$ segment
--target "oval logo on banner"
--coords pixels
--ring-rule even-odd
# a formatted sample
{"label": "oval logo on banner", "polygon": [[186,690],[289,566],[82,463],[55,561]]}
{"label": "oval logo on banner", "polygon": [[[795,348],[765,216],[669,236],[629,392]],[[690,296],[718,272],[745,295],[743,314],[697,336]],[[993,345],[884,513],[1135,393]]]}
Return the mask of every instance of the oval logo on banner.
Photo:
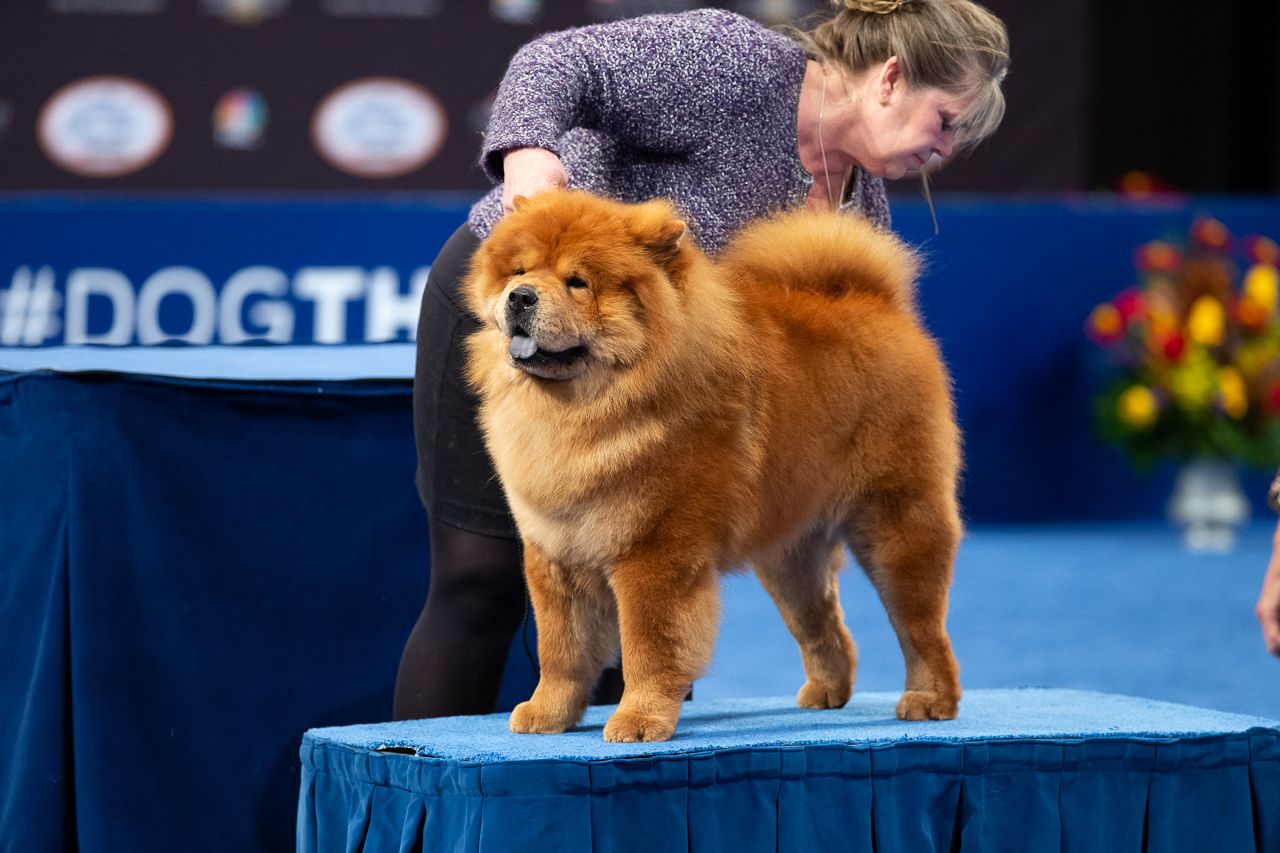
{"label": "oval logo on banner", "polygon": [[423,87],[400,78],[378,77],[357,80],[340,87],[325,97],[314,114],[311,127],[313,143],[324,159],[337,169],[360,177],[381,178],[400,176],[419,169],[435,156],[444,141],[447,125],[446,115],[436,98]]}
{"label": "oval logo on banner", "polygon": [[246,88],[239,88],[227,92],[220,98],[215,107],[212,120],[215,140],[222,147],[240,150],[250,150],[258,147],[261,143],[267,121],[267,108],[265,100],[257,90]]}
{"label": "oval logo on banner", "polygon": [[37,134],[41,147],[52,162],[66,170],[83,176],[106,178],[121,176],[141,170],[161,155],[171,140],[173,128],[172,113],[166,100],[150,86],[132,78],[113,76],[95,76],[68,84],[53,95],[42,109],[37,122]]}

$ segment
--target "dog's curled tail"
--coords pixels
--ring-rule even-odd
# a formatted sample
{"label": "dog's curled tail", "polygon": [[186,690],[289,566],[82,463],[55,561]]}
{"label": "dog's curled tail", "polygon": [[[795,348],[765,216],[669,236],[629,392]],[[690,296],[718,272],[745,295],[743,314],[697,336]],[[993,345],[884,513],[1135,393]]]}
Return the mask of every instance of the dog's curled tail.
{"label": "dog's curled tail", "polygon": [[854,291],[880,295],[903,311],[914,311],[914,283],[922,265],[916,253],[894,235],[853,214],[799,210],[777,214],[748,225],[730,243],[718,259],[723,269],[736,278],[798,291],[809,291],[836,298]]}

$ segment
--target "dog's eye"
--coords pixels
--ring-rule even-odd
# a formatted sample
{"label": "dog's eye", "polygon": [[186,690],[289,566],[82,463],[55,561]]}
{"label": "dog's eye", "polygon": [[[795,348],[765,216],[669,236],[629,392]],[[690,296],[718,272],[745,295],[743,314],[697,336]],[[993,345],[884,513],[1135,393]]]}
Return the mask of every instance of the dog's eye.
{"label": "dog's eye", "polygon": [[526,270],[522,267],[518,267],[513,270],[512,275],[515,276],[521,276],[525,274]]}
{"label": "dog's eye", "polygon": [[576,289],[587,288],[588,286],[587,282],[583,279],[577,276],[571,276],[566,279],[566,286],[572,289]]}

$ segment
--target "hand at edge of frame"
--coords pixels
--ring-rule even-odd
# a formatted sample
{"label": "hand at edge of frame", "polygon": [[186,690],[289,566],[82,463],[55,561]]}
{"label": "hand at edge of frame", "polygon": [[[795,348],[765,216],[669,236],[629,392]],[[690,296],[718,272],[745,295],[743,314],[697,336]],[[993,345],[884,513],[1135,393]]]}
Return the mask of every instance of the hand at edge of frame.
{"label": "hand at edge of frame", "polygon": [[1278,524],[1273,540],[1272,552],[1255,610],[1267,647],[1272,654],[1280,657],[1280,524]]}

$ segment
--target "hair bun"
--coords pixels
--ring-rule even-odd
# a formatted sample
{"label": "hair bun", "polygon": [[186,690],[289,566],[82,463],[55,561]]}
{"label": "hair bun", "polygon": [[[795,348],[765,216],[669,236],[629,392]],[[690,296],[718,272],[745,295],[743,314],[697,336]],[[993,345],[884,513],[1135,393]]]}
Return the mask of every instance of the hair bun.
{"label": "hair bun", "polygon": [[837,8],[841,8],[862,13],[883,15],[893,13],[913,0],[832,0],[833,5]]}

